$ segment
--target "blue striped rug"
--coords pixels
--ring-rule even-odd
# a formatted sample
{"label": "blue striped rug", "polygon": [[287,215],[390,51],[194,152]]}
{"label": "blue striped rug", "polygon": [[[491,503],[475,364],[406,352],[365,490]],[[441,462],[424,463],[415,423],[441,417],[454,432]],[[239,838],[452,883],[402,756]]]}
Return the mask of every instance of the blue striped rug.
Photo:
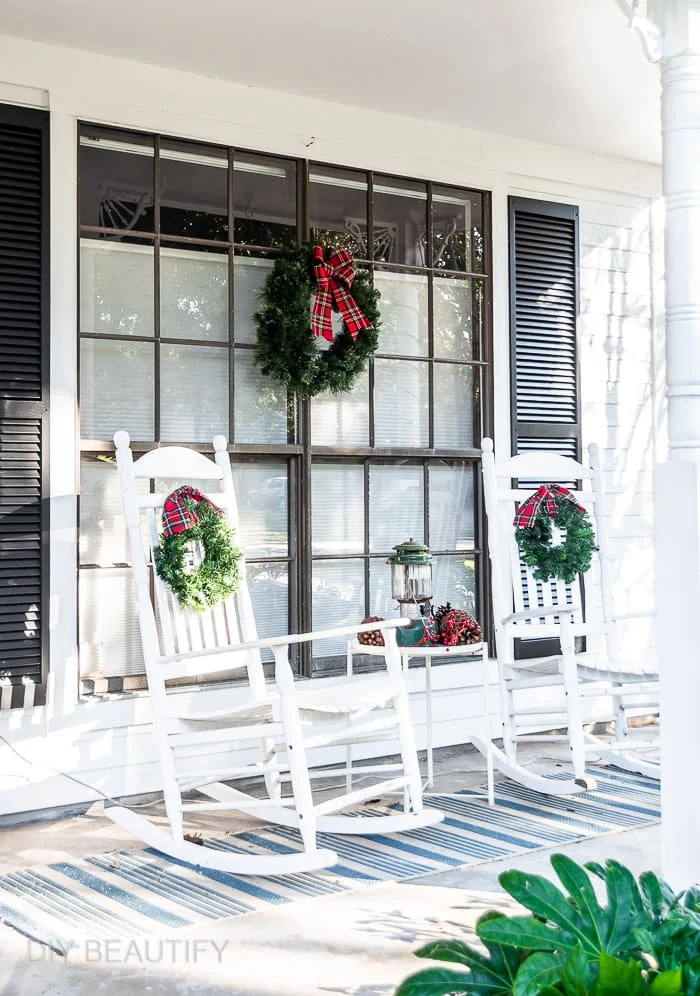
{"label": "blue striped rug", "polygon": [[[572,797],[546,797],[508,781],[496,784],[496,806],[490,809],[479,793],[464,792],[463,797],[432,795],[427,802],[447,815],[440,825],[389,836],[352,837],[320,834],[320,846],[335,849],[340,862],[324,871],[279,877],[240,877],[215,871],[195,869],[150,849],[117,852],[0,875],[0,920],[28,937],[62,953],[91,941],[113,939],[125,941],[209,922],[307,898],[338,893],[380,882],[406,880],[460,866],[477,864],[544,847],[559,847],[585,838],[653,823],[660,818],[659,783],[650,779],[599,766],[591,771],[598,783],[597,791]],[[300,848],[296,832],[266,825],[256,830],[207,841],[207,846],[238,852],[267,850],[281,852]]]}

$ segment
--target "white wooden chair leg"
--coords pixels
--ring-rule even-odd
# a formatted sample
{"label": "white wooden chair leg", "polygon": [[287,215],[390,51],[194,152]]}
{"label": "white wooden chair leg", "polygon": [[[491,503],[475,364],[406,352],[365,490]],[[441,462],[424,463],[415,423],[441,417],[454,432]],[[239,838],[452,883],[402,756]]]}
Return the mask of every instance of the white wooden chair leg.
{"label": "white wooden chair leg", "polygon": [[585,738],[579,688],[577,664],[575,658],[575,644],[566,624],[562,622],[561,636],[560,640],[562,653],[561,671],[563,678],[566,703],[569,745],[575,783],[581,784],[585,782],[586,753],[585,748]]}
{"label": "white wooden chair leg", "polygon": [[316,818],[300,719],[295,700],[294,680],[289,661],[289,653],[288,646],[284,644],[273,647],[275,662],[275,676],[280,692],[280,706],[282,723],[286,738],[287,758],[299,830],[306,850],[312,852],[316,850]]}
{"label": "white wooden chair leg", "polygon": [[[282,783],[281,780],[281,773],[276,763],[272,771],[265,771],[264,780],[267,793],[270,799],[280,799]],[[276,760],[276,754],[273,741],[266,739],[261,742],[261,754],[264,765]]]}
{"label": "white wooden chair leg", "polygon": [[[352,791],[353,778],[352,765],[352,744],[348,743],[346,747],[345,772],[345,784],[346,794]],[[348,681],[352,680],[354,675],[352,647],[352,642],[348,640],[346,651],[346,677]]]}
{"label": "white wooden chair leg", "polygon": [[516,732],[514,720],[515,711],[514,694],[505,677],[501,677],[499,682],[502,707],[502,724],[503,746],[504,753],[512,763],[517,763],[517,747]]}
{"label": "white wooden chair leg", "polygon": [[[410,811],[417,814],[423,812],[422,781],[416,748],[407,690],[402,669],[401,657],[394,632],[386,632],[385,640],[387,668],[390,678],[394,683],[395,691],[393,702],[398,721],[397,729],[402,762],[407,781],[406,789]],[[406,798],[403,805],[406,810]]]}
{"label": "white wooden chair leg", "polygon": [[432,700],[432,686],[431,665],[430,658],[425,658],[425,684],[426,706],[426,748],[427,786],[432,788],[434,781],[433,727]]}

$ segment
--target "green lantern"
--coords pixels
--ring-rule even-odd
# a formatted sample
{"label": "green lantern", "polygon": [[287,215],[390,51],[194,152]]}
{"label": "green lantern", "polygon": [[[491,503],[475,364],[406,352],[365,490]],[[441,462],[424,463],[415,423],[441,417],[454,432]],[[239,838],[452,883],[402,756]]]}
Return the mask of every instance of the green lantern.
{"label": "green lantern", "polygon": [[434,642],[434,624],[432,620],[430,601],[432,597],[432,557],[427,546],[417,542],[411,538],[406,542],[399,544],[393,548],[396,553],[387,561],[391,568],[392,597],[399,603],[400,616],[411,618],[411,625],[397,630],[397,642],[403,646],[412,646]]}

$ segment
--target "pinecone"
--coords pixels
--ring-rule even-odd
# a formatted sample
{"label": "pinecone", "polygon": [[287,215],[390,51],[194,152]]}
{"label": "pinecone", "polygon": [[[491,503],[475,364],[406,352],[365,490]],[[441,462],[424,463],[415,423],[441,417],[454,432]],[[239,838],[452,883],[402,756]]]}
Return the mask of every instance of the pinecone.
{"label": "pinecone", "polygon": [[[358,641],[361,645],[372,646],[384,646],[385,644],[383,636],[380,630],[374,630],[357,634]],[[382,617],[366,617],[361,624],[384,621]]]}
{"label": "pinecone", "polygon": [[482,641],[482,634],[478,622],[468,613],[462,610],[452,608],[449,602],[442,606],[438,607],[435,612],[435,617],[438,628],[439,640],[443,645],[450,646],[474,644]]}

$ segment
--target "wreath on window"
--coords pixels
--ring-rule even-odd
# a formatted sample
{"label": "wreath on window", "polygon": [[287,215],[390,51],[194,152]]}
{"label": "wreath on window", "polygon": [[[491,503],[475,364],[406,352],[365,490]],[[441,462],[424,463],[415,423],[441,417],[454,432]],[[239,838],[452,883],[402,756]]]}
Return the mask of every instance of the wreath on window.
{"label": "wreath on window", "polygon": [[155,564],[158,575],[172,590],[183,609],[200,612],[214,606],[234,593],[238,588],[240,550],[234,545],[234,530],[228,523],[224,514],[198,490],[185,484],[170,494],[164,504],[162,516],[162,531],[159,546],[155,553]]}
{"label": "wreath on window", "polygon": [[[355,270],[350,253],[341,249],[326,250],[323,246],[307,245],[283,249],[261,291],[262,305],[255,316],[257,331],[256,362],[263,373],[285,385],[288,391],[304,399],[323,392],[344,393],[351,389],[377,349],[380,320],[378,304],[379,292],[373,288],[370,275],[366,270]],[[334,336],[331,317],[335,311],[343,318],[343,331]],[[330,343],[327,349],[318,348],[321,337]]]}
{"label": "wreath on window", "polygon": [[[588,514],[566,488],[551,484],[541,487],[518,508],[514,522],[516,529],[515,537],[524,563],[532,568],[535,579],[546,581],[553,577],[570,584],[579,573],[584,573],[590,568],[593,554],[596,549],[595,536]],[[554,524],[564,535],[564,541],[554,545],[552,528]]]}

